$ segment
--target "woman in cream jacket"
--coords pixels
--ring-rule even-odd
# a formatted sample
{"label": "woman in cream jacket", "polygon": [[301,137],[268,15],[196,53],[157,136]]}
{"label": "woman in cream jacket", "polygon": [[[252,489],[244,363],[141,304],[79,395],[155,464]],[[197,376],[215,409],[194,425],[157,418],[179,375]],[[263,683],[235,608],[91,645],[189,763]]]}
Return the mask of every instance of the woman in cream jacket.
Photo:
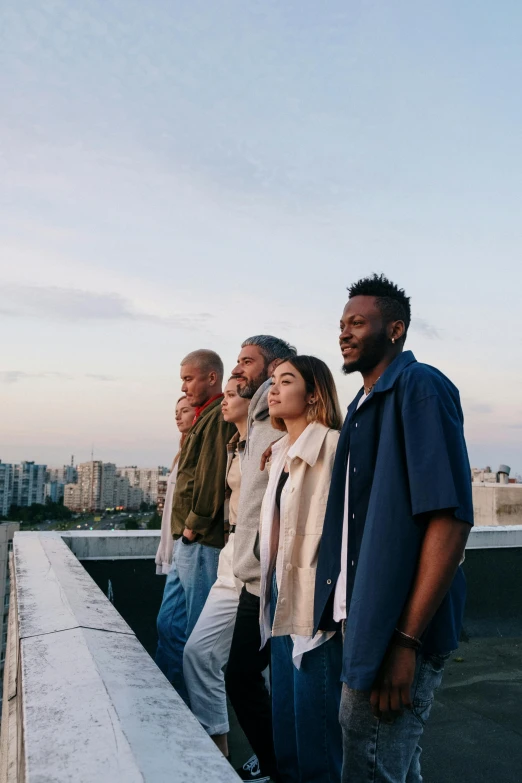
{"label": "woman in cream jacket", "polygon": [[335,385],[330,370],[321,360],[310,356],[297,356],[282,363],[275,369],[268,399],[273,426],[288,433],[272,447],[269,481],[261,513],[260,554],[261,564],[261,604],[260,617],[262,645],[271,640],[273,730],[279,780],[299,783],[340,781],[342,759],[342,744],[338,715],[341,692],[341,665],[342,641],[340,632],[313,634],[313,609],[316,567],[335,453],[342,421]]}

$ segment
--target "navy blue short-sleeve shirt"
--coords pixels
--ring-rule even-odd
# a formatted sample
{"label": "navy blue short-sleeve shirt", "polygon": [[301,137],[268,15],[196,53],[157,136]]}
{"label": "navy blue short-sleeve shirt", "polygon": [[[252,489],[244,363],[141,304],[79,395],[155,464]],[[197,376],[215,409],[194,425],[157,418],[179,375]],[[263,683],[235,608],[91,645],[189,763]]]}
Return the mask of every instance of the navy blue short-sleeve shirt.
{"label": "navy blue short-sleeve shirt", "polygon": [[[349,406],[336,454],[318,561],[314,610],[315,628],[326,630],[335,627],[332,616],[334,590],[339,574],[347,469],[349,463],[347,598],[348,610],[344,645],[342,678],[352,689],[369,690],[373,685],[393,633],[409,595],[417,568],[426,515],[444,509],[452,509],[457,519],[473,525],[473,515],[470,468],[463,430],[463,417],[458,390],[444,375],[434,368],[417,362],[411,351],[403,353],[387,368],[362,406],[357,408],[363,389]],[[425,653],[446,653],[458,647],[466,590],[464,575],[460,567],[448,593],[422,638]]]}

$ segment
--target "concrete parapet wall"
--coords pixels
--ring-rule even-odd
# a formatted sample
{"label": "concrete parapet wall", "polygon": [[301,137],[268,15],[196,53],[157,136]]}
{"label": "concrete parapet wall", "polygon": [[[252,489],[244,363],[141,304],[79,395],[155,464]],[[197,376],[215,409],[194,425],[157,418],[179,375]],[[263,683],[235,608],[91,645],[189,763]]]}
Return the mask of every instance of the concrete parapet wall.
{"label": "concrete parapet wall", "polygon": [[[17,703],[23,712],[23,738],[14,747],[2,730],[2,744],[15,754],[15,769],[22,770],[23,775],[5,779],[12,783],[59,783],[73,780],[77,783],[172,783],[178,781],[185,783],[237,783],[237,775],[140,644],[134,633],[90,577],[71,550],[83,546],[77,533],[70,537],[48,533],[17,533],[14,542],[14,599],[17,609],[11,641],[19,663],[15,690]],[[120,537],[124,557],[145,557],[136,538],[141,536],[144,549],[150,542],[157,546],[157,537],[125,534]],[[107,546],[98,545],[103,557],[119,557],[112,546],[116,538],[112,532],[105,534]],[[93,556],[96,536],[90,535],[92,548],[86,550]]]}
{"label": "concrete parapet wall", "polygon": [[522,484],[502,485],[487,485],[473,484],[472,487],[475,522],[476,526],[495,526],[522,525]]}

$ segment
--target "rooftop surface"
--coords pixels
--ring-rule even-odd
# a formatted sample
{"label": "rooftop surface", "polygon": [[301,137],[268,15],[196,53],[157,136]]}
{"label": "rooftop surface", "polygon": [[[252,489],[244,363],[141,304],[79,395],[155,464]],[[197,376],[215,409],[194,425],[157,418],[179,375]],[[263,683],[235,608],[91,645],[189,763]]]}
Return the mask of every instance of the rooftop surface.
{"label": "rooftop surface", "polygon": [[422,745],[424,749],[422,760],[426,783],[520,783],[522,776],[522,635],[517,638],[475,638],[461,644],[460,648],[447,667],[442,687],[437,695]]}
{"label": "rooftop surface", "polygon": [[[17,534],[15,544],[19,644],[22,657],[21,681],[13,680],[13,694],[23,696],[26,781],[91,780],[90,771],[96,770],[96,781],[193,781],[197,778],[222,783],[238,780],[140,644],[152,654],[155,647],[155,623],[164,580],[155,576],[154,560],[158,533],[120,533]],[[475,530],[471,536],[464,566],[468,583],[468,600],[464,638],[458,651],[451,658],[423,740],[423,771],[425,783],[520,783],[522,762],[522,581],[522,528]],[[230,746],[234,764],[239,767],[252,753],[232,714]],[[106,600],[109,584],[115,605]]]}
{"label": "rooftop surface", "polygon": [[[521,638],[506,638],[473,639],[463,644],[447,665],[442,687],[437,694],[421,745],[423,752],[421,759],[424,783],[520,783],[522,774],[522,642]],[[231,721],[230,749],[234,762],[239,763],[248,758],[251,752],[245,737],[234,719]]]}

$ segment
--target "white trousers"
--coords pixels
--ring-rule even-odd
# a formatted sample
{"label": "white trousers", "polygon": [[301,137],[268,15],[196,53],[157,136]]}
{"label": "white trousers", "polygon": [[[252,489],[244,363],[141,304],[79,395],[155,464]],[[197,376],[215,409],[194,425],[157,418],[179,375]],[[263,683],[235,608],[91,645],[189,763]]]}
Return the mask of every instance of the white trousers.
{"label": "white trousers", "polygon": [[218,568],[218,577],[211,589],[202,612],[185,646],[183,661],[183,671],[192,711],[203,727],[211,736],[229,733],[229,725],[223,669],[228,661],[242,583],[234,577],[232,569],[234,541],[235,534],[231,534],[228,542],[220,554]]}

